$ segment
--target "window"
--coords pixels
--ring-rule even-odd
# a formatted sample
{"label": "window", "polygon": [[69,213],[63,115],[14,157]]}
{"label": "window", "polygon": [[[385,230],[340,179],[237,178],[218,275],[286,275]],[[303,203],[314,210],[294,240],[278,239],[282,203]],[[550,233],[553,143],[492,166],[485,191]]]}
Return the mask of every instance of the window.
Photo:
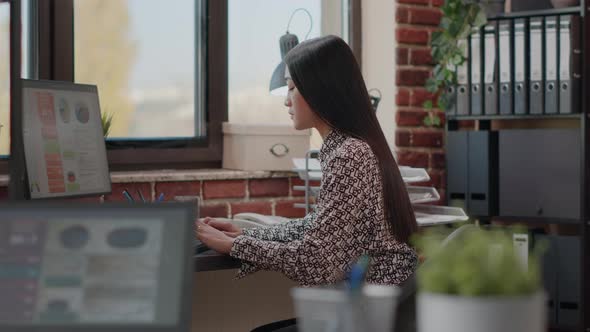
{"label": "window", "polygon": [[[10,58],[9,54],[10,50],[10,7],[8,3],[0,3],[0,158],[7,158],[10,152]],[[21,1],[22,25],[22,38],[21,42],[22,46],[22,61],[21,76],[26,78],[30,77],[30,60],[31,56],[29,50],[30,16],[29,18],[30,10],[29,1]]]}
{"label": "window", "polygon": [[[269,90],[270,79],[275,68],[281,61],[279,39],[287,30],[287,26],[292,14],[299,8],[305,9],[309,14],[304,11],[298,11],[293,15],[288,32],[297,35],[300,42],[306,39],[332,34],[338,35],[349,42],[349,0],[293,0],[287,1],[265,0],[229,0],[228,9],[229,30],[228,35],[229,76],[228,109],[230,122],[252,124],[292,124],[284,104],[284,97],[270,95]],[[321,139],[315,131],[312,140],[312,148],[318,148],[321,144]]]}
{"label": "window", "polygon": [[75,82],[98,85],[102,112],[114,115],[109,137],[120,139],[191,138],[205,136],[205,115],[201,90],[204,83],[204,72],[198,56],[201,51],[200,8],[195,0],[176,0],[172,2],[157,0],[133,0],[115,1],[93,0],[75,0],[74,5],[74,46]]}

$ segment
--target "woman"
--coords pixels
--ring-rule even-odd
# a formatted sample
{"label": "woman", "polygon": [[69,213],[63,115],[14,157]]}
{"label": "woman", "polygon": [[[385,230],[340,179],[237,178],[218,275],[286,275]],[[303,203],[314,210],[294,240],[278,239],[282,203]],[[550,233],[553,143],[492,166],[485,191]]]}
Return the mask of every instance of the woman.
{"label": "woman", "polygon": [[316,128],[324,140],[319,156],[323,175],[315,211],[302,218],[272,227],[242,230],[231,224],[207,218],[197,226],[197,235],[200,240],[214,250],[242,260],[243,264],[238,276],[243,276],[258,269],[275,270],[304,285],[330,284],[343,280],[352,263],[362,254],[370,255],[372,263],[367,274],[367,282],[379,284],[400,284],[412,274],[417,264],[417,255],[407,241],[417,228],[414,213],[397,165],[392,155],[371,105],[368,93],[358,65],[350,48],[341,38],[328,36],[303,42],[288,53],[285,59],[289,92],[285,102],[296,129]]}

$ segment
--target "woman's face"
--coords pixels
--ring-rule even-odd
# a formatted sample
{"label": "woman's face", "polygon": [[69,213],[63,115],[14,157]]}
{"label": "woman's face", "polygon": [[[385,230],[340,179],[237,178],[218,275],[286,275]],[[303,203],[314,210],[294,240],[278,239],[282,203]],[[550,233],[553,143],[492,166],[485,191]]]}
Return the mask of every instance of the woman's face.
{"label": "woman's face", "polygon": [[288,113],[290,114],[295,129],[300,130],[308,129],[316,126],[316,125],[319,120],[318,116],[312,111],[309,105],[300,93],[294,83],[290,78],[287,78],[288,93],[285,102],[285,106],[289,107]]}

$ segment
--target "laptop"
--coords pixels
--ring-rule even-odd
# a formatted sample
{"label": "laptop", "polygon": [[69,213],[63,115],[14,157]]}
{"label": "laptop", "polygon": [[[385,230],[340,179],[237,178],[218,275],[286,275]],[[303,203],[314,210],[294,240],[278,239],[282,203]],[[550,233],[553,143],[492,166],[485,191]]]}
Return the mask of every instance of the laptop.
{"label": "laptop", "polygon": [[194,205],[185,203],[155,204],[92,204],[31,202],[0,204],[0,331],[23,332],[135,332],[143,331],[160,332],[186,332],[190,331],[193,275],[193,243]]}

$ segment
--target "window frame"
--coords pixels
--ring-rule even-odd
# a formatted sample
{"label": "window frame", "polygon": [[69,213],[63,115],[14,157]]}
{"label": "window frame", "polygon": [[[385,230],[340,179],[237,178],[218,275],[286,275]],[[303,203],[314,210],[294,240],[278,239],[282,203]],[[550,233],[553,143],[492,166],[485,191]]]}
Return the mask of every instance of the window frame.
{"label": "window frame", "polygon": [[[222,123],[228,121],[228,0],[202,0],[206,8],[206,22],[201,22],[204,33],[203,39],[206,50],[203,61],[205,70],[204,105],[206,128],[206,138],[170,139],[124,140],[116,139],[107,141],[107,154],[110,170],[135,170],[173,168],[221,168],[223,143]],[[38,21],[36,33],[38,37],[37,43],[38,56],[33,56],[37,61],[37,68],[32,68],[32,72],[39,74],[33,78],[74,82],[74,0],[44,0],[32,2],[36,5],[35,11]],[[349,26],[350,45],[361,66],[361,0],[348,0],[349,12]],[[8,160],[0,160],[0,173],[8,173]]]}

